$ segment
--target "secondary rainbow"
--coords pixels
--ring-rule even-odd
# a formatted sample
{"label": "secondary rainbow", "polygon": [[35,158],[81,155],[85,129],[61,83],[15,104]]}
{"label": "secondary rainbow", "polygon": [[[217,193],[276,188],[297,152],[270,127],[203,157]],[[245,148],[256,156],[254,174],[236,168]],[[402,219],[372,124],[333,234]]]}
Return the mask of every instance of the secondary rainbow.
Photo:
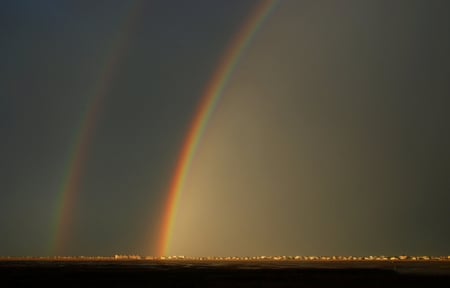
{"label": "secondary rainbow", "polygon": [[99,75],[100,77],[94,86],[93,92],[85,106],[85,110],[80,119],[81,119],[75,134],[73,144],[69,151],[68,164],[65,170],[64,178],[61,189],[58,194],[57,206],[53,226],[54,235],[50,247],[50,254],[61,256],[61,253],[65,253],[70,239],[73,219],[73,212],[75,208],[77,197],[81,188],[82,180],[85,169],[90,144],[91,144],[99,112],[111,85],[111,81],[117,69],[118,63],[122,55],[127,43],[127,37],[134,18],[138,12],[137,2],[133,2],[122,15],[119,20],[116,35],[111,43],[110,48],[103,61],[104,63]]}
{"label": "secondary rainbow", "polygon": [[167,198],[158,241],[156,249],[158,256],[166,256],[170,247],[174,222],[176,218],[176,213],[180,196],[198,145],[206,128],[207,124],[219,101],[223,91],[243,53],[250,43],[256,33],[277,5],[278,0],[263,0],[253,11],[246,22],[236,35],[226,51],[206,88],[196,114],[195,115],[178,160]]}

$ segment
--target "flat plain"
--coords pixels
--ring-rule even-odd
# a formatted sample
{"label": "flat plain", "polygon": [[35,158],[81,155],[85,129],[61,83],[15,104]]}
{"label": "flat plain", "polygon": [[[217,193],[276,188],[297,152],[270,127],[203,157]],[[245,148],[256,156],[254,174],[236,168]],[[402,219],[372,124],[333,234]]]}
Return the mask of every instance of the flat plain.
{"label": "flat plain", "polygon": [[362,258],[348,257],[265,257],[243,258],[234,257],[220,258],[196,258],[172,257],[164,258],[115,256],[117,257],[69,257],[47,258],[0,258],[0,275],[2,282],[12,285],[55,285],[63,287],[93,286],[116,287],[141,287],[145,285],[151,287],[329,287],[333,285],[349,287],[383,287],[387,285],[394,285],[400,287],[428,287],[437,286],[450,287],[450,257],[444,257],[379,257]]}

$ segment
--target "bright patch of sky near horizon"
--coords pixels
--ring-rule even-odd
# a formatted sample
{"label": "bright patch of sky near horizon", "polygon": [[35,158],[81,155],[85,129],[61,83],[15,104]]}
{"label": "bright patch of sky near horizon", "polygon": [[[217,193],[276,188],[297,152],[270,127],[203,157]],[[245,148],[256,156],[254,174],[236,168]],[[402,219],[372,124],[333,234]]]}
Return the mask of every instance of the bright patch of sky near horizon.
{"label": "bright patch of sky near horizon", "polygon": [[170,254],[194,256],[209,255],[223,256],[288,255],[353,255],[448,254],[450,235],[445,228],[449,226],[448,204],[450,200],[449,153],[449,86],[447,78],[450,71],[449,42],[448,9],[442,11],[441,2],[413,1],[409,2],[363,1],[284,1],[258,34],[237,68],[205,133],[182,194]]}

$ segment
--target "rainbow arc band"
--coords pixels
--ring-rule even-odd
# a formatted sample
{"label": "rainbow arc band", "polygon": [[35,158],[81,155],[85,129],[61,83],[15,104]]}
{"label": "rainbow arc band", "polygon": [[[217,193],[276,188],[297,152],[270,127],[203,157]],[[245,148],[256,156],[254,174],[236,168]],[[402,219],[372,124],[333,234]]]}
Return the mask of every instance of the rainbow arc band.
{"label": "rainbow arc band", "polygon": [[246,22],[238,32],[226,51],[206,88],[182,148],[171,184],[165,206],[161,227],[159,241],[156,248],[158,256],[164,256],[169,253],[172,237],[174,223],[176,219],[176,215],[179,199],[184,187],[185,182],[199,143],[207,126],[208,121],[215,110],[226,86],[242,55],[264,23],[274,11],[278,4],[279,0],[264,0],[254,9]]}
{"label": "rainbow arc band", "polygon": [[120,61],[129,41],[128,37],[129,33],[140,10],[140,1],[131,1],[128,7],[118,20],[118,30],[114,38],[111,43],[110,48],[104,59],[103,66],[99,74],[100,77],[94,86],[93,92],[86,105],[85,111],[80,118],[79,128],[76,130],[75,139],[69,151],[68,164],[61,188],[58,195],[55,219],[53,226],[54,235],[50,244],[50,254],[57,255],[64,253],[71,238],[71,232],[74,212],[78,195],[82,186],[82,182],[89,150],[95,130],[99,113],[111,86],[111,84]]}

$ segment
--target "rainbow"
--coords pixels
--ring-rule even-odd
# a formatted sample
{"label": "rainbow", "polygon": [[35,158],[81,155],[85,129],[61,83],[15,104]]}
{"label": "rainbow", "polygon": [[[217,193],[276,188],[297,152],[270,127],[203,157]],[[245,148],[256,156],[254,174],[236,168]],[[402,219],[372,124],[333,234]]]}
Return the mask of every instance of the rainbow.
{"label": "rainbow", "polygon": [[91,144],[99,112],[110,87],[119,62],[127,43],[127,37],[131,28],[133,21],[139,11],[137,2],[132,2],[119,21],[117,34],[112,41],[108,52],[105,56],[103,66],[100,72],[100,78],[94,87],[92,95],[88,100],[85,106],[85,110],[81,116],[80,122],[76,131],[73,143],[69,151],[68,163],[62,185],[58,195],[53,227],[54,234],[50,248],[50,254],[57,255],[64,253],[68,245],[73,219],[73,213],[81,186],[90,144]]}
{"label": "rainbow", "polygon": [[160,237],[157,244],[156,251],[159,256],[164,256],[168,254],[171,242],[174,222],[176,218],[176,213],[180,196],[199,143],[203,135],[208,122],[216,107],[220,99],[224,89],[237,65],[243,53],[249,45],[251,41],[264,22],[275,9],[278,0],[263,0],[254,10],[246,22],[236,35],[226,51],[205,90],[181,151],[172,181],[170,187],[159,233]]}

